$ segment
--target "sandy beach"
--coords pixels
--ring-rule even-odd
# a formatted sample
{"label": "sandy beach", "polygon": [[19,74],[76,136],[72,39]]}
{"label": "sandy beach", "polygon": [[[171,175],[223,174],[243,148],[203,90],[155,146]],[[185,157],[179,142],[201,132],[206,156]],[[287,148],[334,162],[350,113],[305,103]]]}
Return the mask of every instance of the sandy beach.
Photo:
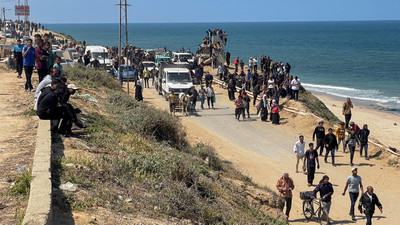
{"label": "sandy beach", "polygon": [[[400,149],[400,140],[396,137],[400,137],[400,116],[390,113],[378,110],[372,109],[364,104],[353,100],[354,107],[352,110],[352,120],[362,128],[363,124],[368,124],[371,133],[370,135],[371,141],[375,141],[389,147]],[[336,115],[339,119],[344,120],[344,116],[342,114],[342,108],[345,98],[335,97],[330,96],[317,93],[312,93],[317,97]]]}

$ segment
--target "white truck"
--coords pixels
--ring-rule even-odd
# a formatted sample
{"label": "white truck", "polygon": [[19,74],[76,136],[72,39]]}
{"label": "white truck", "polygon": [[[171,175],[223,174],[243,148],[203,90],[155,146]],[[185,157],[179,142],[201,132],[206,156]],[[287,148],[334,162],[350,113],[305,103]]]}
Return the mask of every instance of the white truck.
{"label": "white truck", "polygon": [[173,89],[175,96],[179,96],[180,93],[186,93],[187,90],[193,87],[193,83],[191,75],[187,64],[171,64],[161,63],[158,75],[154,78],[155,84],[155,88],[159,94],[164,96],[165,100],[167,100],[169,95]]}
{"label": "white truck", "polygon": [[108,70],[111,66],[111,62],[108,56],[108,52],[106,48],[101,46],[86,46],[85,53],[88,51],[90,51],[90,55],[91,57],[90,61],[94,61],[96,57],[99,60],[101,67],[105,67],[104,66],[105,63]]}

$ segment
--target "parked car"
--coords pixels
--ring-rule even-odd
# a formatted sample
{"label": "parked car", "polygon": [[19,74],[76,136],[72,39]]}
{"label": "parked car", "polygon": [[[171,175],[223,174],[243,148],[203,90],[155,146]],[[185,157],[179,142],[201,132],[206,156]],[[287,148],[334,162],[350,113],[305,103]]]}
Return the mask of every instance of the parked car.
{"label": "parked car", "polygon": [[56,44],[52,45],[53,52],[55,50],[60,50],[60,46],[58,45],[54,45]]}
{"label": "parked car", "polygon": [[77,49],[72,48],[68,48],[64,50],[70,52],[71,52],[72,57],[75,59],[79,59],[79,53],[75,50]]}
{"label": "parked car", "polygon": [[[127,65],[121,65],[120,68],[122,72],[123,80],[126,81],[127,81]],[[134,74],[133,67],[131,66],[128,67],[129,71],[129,81],[134,81]],[[118,79],[120,79],[119,72],[120,71],[116,70],[113,66],[112,68],[114,76]]]}
{"label": "parked car", "polygon": [[78,65],[78,62],[76,62],[70,59],[66,58],[62,58],[61,61],[61,63],[60,63],[63,67],[68,66],[74,67]]}

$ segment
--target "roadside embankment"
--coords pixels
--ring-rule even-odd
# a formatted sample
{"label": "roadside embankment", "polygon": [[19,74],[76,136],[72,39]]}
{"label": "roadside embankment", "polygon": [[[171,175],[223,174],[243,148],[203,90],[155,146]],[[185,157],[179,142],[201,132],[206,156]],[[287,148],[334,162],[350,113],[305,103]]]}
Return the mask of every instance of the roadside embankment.
{"label": "roadside embankment", "polygon": [[29,201],[25,216],[22,224],[31,225],[45,225],[52,224],[51,217],[52,219],[52,194],[51,171],[51,140],[50,121],[40,120],[37,131],[36,147],[33,164],[32,173],[32,179],[30,189]]}

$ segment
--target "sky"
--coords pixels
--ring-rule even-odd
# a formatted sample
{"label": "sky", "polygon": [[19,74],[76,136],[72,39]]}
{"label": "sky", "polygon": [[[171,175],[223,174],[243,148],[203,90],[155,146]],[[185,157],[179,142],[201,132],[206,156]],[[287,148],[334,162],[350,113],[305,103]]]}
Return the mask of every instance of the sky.
{"label": "sky", "polygon": [[[357,20],[400,20],[400,0],[285,0],[164,0],[155,0],[137,1],[127,0],[132,5],[128,9],[128,23],[154,23],[163,22],[167,23],[184,22],[252,22],[287,21],[350,21]],[[30,20],[46,24],[51,23],[119,23],[119,9],[116,5],[120,0],[29,0],[31,11]],[[6,18],[15,19],[14,12],[14,6],[18,0],[0,0],[0,7],[11,8],[6,13]]]}

